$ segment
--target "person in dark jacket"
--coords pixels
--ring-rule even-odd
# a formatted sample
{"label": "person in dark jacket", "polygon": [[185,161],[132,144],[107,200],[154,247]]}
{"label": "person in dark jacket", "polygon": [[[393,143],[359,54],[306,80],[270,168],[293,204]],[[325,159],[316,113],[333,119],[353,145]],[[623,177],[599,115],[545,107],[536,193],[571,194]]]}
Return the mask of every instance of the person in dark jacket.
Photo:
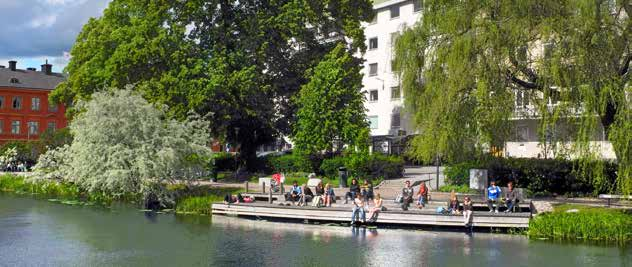
{"label": "person in dark jacket", "polygon": [[360,193],[360,186],[358,183],[357,179],[353,178],[349,187],[349,192],[346,193],[345,198],[345,204],[347,204],[349,199],[354,200],[356,195],[359,195]]}
{"label": "person in dark jacket", "polygon": [[407,211],[409,206],[413,201],[414,190],[412,186],[411,185],[410,181],[405,181],[405,186],[402,190],[402,206],[401,204],[402,210]]}
{"label": "person in dark jacket", "polygon": [[507,184],[508,188],[507,192],[505,192],[505,196],[504,198],[505,204],[507,208],[504,212],[513,212],[513,209],[515,205],[519,202],[518,195],[518,194],[514,188],[513,182],[510,182]]}
{"label": "person in dark jacket", "polygon": [[363,184],[361,193],[365,202],[367,202],[374,199],[373,184],[367,180],[365,179]]}
{"label": "person in dark jacket", "polygon": [[301,196],[298,205],[301,206],[305,206],[307,202],[311,202],[314,196],[314,195],[310,188],[305,184],[303,184],[302,187],[303,187]]}
{"label": "person in dark jacket", "polygon": [[450,214],[460,214],[460,204],[454,190],[452,190],[450,199],[447,204],[448,204],[447,209]]}
{"label": "person in dark jacket", "polygon": [[464,224],[466,227],[470,226],[472,217],[473,205],[473,204],[469,196],[467,196],[464,198],[463,207]]}

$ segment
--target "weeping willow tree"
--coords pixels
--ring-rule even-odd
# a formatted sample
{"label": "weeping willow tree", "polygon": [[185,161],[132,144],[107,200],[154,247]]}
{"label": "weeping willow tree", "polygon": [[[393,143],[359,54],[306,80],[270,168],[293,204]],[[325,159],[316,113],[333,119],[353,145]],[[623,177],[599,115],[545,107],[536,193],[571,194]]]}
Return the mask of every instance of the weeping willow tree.
{"label": "weeping willow tree", "polygon": [[[512,119],[516,114],[516,96],[527,98],[533,107],[533,118],[538,119],[540,143],[552,149],[565,149],[579,158],[578,170],[591,179],[596,186],[605,186],[602,163],[595,163],[601,156],[600,148],[594,143],[596,131],[603,129],[615,152],[618,164],[617,184],[610,187],[626,194],[632,193],[632,114],[630,74],[632,24],[628,14],[632,14],[632,1],[580,0],[492,0],[470,1],[425,0],[423,17],[415,26],[403,32],[396,42],[394,60],[406,98],[405,103],[420,134],[411,142],[410,153],[416,158],[427,161],[438,154],[451,161],[465,160],[484,152],[503,147],[512,133]],[[550,140],[552,133],[563,121],[566,126],[565,140]],[[556,148],[555,144],[572,144]]]}

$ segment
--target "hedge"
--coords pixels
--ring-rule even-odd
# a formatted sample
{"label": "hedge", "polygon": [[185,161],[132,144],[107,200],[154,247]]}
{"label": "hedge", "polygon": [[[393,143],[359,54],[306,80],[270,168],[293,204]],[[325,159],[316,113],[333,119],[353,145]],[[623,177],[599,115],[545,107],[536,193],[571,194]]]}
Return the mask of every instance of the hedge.
{"label": "hedge", "polygon": [[[535,196],[546,196],[555,194],[560,195],[574,196],[581,195],[596,195],[600,193],[611,193],[614,189],[617,167],[614,163],[607,161],[603,162],[606,179],[600,184],[594,183],[592,177],[577,172],[578,161],[559,159],[508,158],[493,158],[476,161],[468,162],[452,165],[446,169],[447,180],[461,182],[462,176],[466,169],[475,168],[484,169],[488,169],[488,177],[490,181],[494,180],[502,186],[506,185],[509,181],[513,181],[517,187],[526,188],[529,192]],[[598,162],[592,162],[596,167]]]}
{"label": "hedge", "polygon": [[327,177],[338,177],[338,168],[343,166],[346,167],[350,175],[354,177],[367,178],[376,178],[381,177],[386,179],[402,177],[404,169],[404,159],[394,156],[388,156],[376,153],[371,155],[357,154],[346,156],[340,156],[323,160],[320,169],[322,174]]}

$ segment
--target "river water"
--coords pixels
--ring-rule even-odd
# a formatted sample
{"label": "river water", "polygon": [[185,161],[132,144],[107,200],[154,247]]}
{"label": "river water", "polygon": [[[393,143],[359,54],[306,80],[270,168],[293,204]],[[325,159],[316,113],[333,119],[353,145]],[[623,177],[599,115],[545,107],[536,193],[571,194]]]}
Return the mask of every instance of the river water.
{"label": "river water", "polygon": [[632,247],[597,246],[529,240],[522,236],[503,234],[477,233],[467,235],[463,233],[385,229],[372,229],[270,222],[215,216],[211,221],[209,217],[146,213],[128,206],[116,206],[110,209],[85,206],[70,206],[58,203],[0,194],[0,266],[392,266],[632,266]]}

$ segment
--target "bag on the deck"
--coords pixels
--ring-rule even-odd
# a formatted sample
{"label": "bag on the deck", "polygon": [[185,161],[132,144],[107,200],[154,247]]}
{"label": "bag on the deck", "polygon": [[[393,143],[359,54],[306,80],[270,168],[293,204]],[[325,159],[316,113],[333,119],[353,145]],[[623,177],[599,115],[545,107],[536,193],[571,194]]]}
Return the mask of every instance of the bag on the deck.
{"label": "bag on the deck", "polygon": [[441,213],[442,214],[446,212],[445,208],[443,207],[438,207],[436,210],[437,213]]}
{"label": "bag on the deck", "polygon": [[398,195],[395,199],[395,201],[393,202],[398,203],[402,203],[403,201],[403,197],[402,195]]}

